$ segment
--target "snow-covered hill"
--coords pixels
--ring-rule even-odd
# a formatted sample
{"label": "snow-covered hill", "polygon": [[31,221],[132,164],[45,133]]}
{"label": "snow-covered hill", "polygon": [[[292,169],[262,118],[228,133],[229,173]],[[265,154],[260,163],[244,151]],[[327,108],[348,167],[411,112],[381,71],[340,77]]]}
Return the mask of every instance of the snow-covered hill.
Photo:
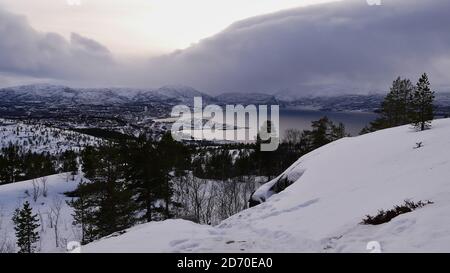
{"label": "snow-covered hill", "polygon": [[[395,252],[450,251],[450,119],[434,120],[432,130],[417,132],[408,126],[389,129],[358,137],[342,139],[312,152],[302,157],[279,177],[258,191],[257,196],[270,196],[265,202],[231,217],[214,227],[196,224],[183,220],[171,220],[140,225],[130,229],[123,235],[103,239],[85,246],[81,251],[88,252],[274,252],[367,252],[366,247],[369,241],[379,241],[382,251]],[[391,209],[396,205],[401,205],[406,198],[413,201],[430,200],[433,204],[396,217],[387,223],[375,226],[359,224],[366,215],[375,215],[381,209]],[[281,177],[288,176],[296,182],[280,193],[270,195],[268,189]]]}
{"label": "snow-covered hill", "polygon": [[168,85],[157,89],[153,90],[139,92],[137,95],[132,98],[133,101],[138,102],[156,101],[173,102],[189,105],[193,105],[193,97],[202,97],[205,103],[210,103],[215,102],[213,98],[191,87],[179,85]]}
{"label": "snow-covered hill", "polygon": [[77,104],[100,105],[123,104],[127,103],[155,101],[157,102],[192,103],[194,96],[201,96],[206,100],[212,100],[211,97],[196,90],[190,87],[179,85],[164,86],[157,89],[112,88],[75,88],[64,86],[45,84],[37,84],[33,85],[28,85],[4,88],[0,89],[1,104],[30,103],[45,103],[55,105],[72,105]]}
{"label": "snow-covered hill", "polygon": [[99,144],[103,141],[97,138],[76,132],[49,127],[38,124],[28,124],[21,122],[0,119],[0,148],[6,147],[11,144],[20,146],[22,148],[26,151],[30,150],[33,152],[48,152],[51,154],[61,153],[67,150],[71,150],[78,151],[86,146],[94,146]]}
{"label": "snow-covered hill", "polygon": [[[37,252],[61,252],[66,250],[67,242],[74,241],[80,241],[81,237],[81,233],[80,229],[72,224],[73,220],[72,214],[73,210],[66,202],[72,199],[63,194],[75,189],[81,180],[87,181],[81,175],[75,176],[73,181],[70,173],[65,173],[39,178],[32,180],[3,185],[0,186],[0,252],[16,252],[15,243],[15,234],[13,222],[11,221],[15,208],[21,208],[24,202],[28,201],[33,209],[33,213],[38,214],[40,222],[39,234],[40,238],[37,247]],[[59,236],[55,237],[55,225]]]}

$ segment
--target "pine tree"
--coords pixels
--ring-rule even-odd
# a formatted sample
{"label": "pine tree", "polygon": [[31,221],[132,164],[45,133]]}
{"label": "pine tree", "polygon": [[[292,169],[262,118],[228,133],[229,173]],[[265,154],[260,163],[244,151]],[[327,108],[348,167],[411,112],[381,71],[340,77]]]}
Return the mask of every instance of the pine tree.
{"label": "pine tree", "polygon": [[22,172],[23,167],[23,163],[20,157],[21,151],[20,147],[16,145],[11,144],[7,147],[3,148],[1,152],[3,156],[4,166],[1,172],[2,178],[2,182],[6,184],[15,182],[19,179]]}
{"label": "pine tree", "polygon": [[258,171],[259,175],[267,177],[267,181],[271,180],[273,176],[277,175],[277,165],[280,161],[279,158],[279,154],[277,150],[273,151],[263,151],[261,148],[262,144],[269,143],[272,141],[277,141],[277,137],[278,138],[275,126],[272,126],[271,120],[266,120],[261,126],[257,135],[255,151],[254,155],[256,167]]}
{"label": "pine tree", "polygon": [[312,149],[316,149],[331,142],[331,141],[328,136],[330,135],[329,129],[330,125],[329,127],[330,122],[327,116],[324,117],[316,121],[312,121],[312,125],[310,126],[314,129],[311,132],[312,145],[313,145]]}
{"label": "pine tree", "polygon": [[75,191],[70,194],[74,197],[78,197],[78,199],[69,203],[75,210],[74,215],[79,219],[75,219],[76,223],[83,225],[83,237],[85,243],[131,227],[136,221],[135,215],[136,209],[133,197],[133,193],[130,189],[129,182],[125,181],[124,163],[120,147],[116,144],[111,143],[98,148],[91,148],[82,153],[83,169],[86,177],[91,182],[79,184]]}
{"label": "pine tree", "polygon": [[381,105],[380,113],[380,117],[371,123],[369,127],[364,128],[361,132],[362,134],[382,129],[404,125],[411,123],[411,114],[413,103],[414,87],[409,79],[402,79],[399,77],[393,81],[393,82],[389,92],[384,99]]}
{"label": "pine tree", "polygon": [[32,208],[31,210],[30,205],[27,200],[24,204],[22,209],[16,209],[16,210],[12,219],[15,225],[14,229],[16,230],[17,244],[20,249],[18,253],[30,253],[34,252],[35,248],[35,244],[39,239],[39,235],[36,229],[40,226],[37,214],[32,215]]}
{"label": "pine tree", "polygon": [[154,202],[161,196],[160,191],[159,182],[162,175],[161,168],[161,162],[154,143],[148,141],[144,138],[140,138],[135,142],[127,143],[126,154],[127,167],[125,172],[126,178],[130,183],[130,187],[134,194],[136,204],[139,210],[143,212],[141,220],[148,222],[153,221],[154,211]]}
{"label": "pine tree", "polygon": [[344,124],[340,122],[338,125],[334,125],[331,121],[331,134],[330,138],[332,142],[333,141],[349,136],[350,135],[346,133],[345,126]]}
{"label": "pine tree", "polygon": [[82,181],[78,186],[77,190],[68,194],[70,195],[78,197],[66,203],[74,209],[73,215],[73,225],[79,225],[81,228],[81,244],[86,244],[94,240],[95,240],[94,231],[94,222],[92,217],[94,216],[93,210],[95,209],[93,205],[86,196],[85,190],[87,187],[87,183]]}
{"label": "pine tree", "polygon": [[76,179],[75,178],[75,176],[78,172],[78,168],[77,155],[74,151],[69,150],[65,152],[64,152],[62,156],[62,171],[65,172],[70,172],[72,176],[72,180]]}
{"label": "pine tree", "polygon": [[167,219],[171,217],[170,212],[170,205],[173,193],[172,185],[171,182],[173,177],[178,174],[182,174],[182,173],[190,163],[190,156],[184,145],[179,142],[175,141],[172,137],[170,133],[166,133],[162,138],[157,145],[157,156],[159,160],[160,175],[158,181],[161,196],[165,202],[165,209],[164,213]]}
{"label": "pine tree", "polygon": [[382,116],[386,122],[385,127],[393,127],[408,124],[410,116],[409,114],[411,106],[411,102],[414,89],[413,85],[409,79],[401,79],[399,76],[394,82],[388,94],[382,104]]}
{"label": "pine tree", "polygon": [[430,83],[428,77],[426,73],[424,73],[419,80],[417,84],[416,89],[414,93],[411,115],[412,124],[418,129],[422,131],[429,128],[434,117],[434,109],[433,102],[435,97],[434,93],[430,88]]}

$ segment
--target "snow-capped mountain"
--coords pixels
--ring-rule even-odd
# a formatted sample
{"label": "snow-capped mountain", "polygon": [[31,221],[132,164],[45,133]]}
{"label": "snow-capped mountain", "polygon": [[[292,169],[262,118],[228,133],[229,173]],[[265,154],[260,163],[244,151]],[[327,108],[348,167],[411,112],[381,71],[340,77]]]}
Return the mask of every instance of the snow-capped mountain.
{"label": "snow-capped mountain", "polygon": [[100,105],[134,103],[154,101],[161,102],[184,103],[192,102],[194,96],[201,96],[208,101],[213,99],[211,97],[196,90],[190,87],[184,86],[165,86],[158,89],[144,89],[122,88],[73,88],[59,85],[39,84],[34,85],[27,85],[0,89],[1,103],[45,103],[57,105],[64,105],[85,104]]}
{"label": "snow-capped mountain", "polygon": [[376,94],[374,95],[350,95],[328,96],[310,96],[286,101],[285,105],[288,107],[298,108],[313,109],[324,111],[354,111],[373,112],[379,108],[385,96]]}
{"label": "snow-capped mountain", "polygon": [[130,99],[113,89],[77,89],[58,85],[38,84],[36,85],[27,85],[0,89],[0,93],[2,97],[1,102],[4,103],[43,103],[64,105],[73,104],[100,104],[123,103],[127,102]]}
{"label": "snow-capped mountain", "polygon": [[220,103],[227,104],[241,104],[245,105],[254,104],[265,104],[263,105],[279,104],[279,101],[272,95],[261,93],[226,93],[216,96],[216,98]]}
{"label": "snow-capped mountain", "polygon": [[191,105],[194,97],[202,97],[205,103],[209,103],[214,102],[214,99],[210,96],[203,93],[191,87],[179,85],[168,85],[157,89],[138,92],[132,99],[132,100],[136,102],[159,101],[165,101],[169,102],[171,101],[184,104]]}
{"label": "snow-capped mountain", "polygon": [[[101,106],[106,105],[123,106],[147,104],[170,105],[182,104],[192,106],[194,97],[203,97],[203,105],[212,104],[224,105],[229,104],[240,104],[247,105],[251,104],[278,105],[282,108],[290,108],[309,109],[325,111],[354,111],[373,112],[379,108],[384,97],[382,94],[360,95],[356,94],[320,96],[300,96],[290,90],[281,91],[273,95],[262,93],[226,93],[216,96],[210,96],[189,86],[177,85],[169,85],[154,89],[122,88],[74,88],[60,85],[34,84],[0,89],[0,107],[13,108],[19,105],[26,108],[30,105],[43,107],[41,112],[50,107],[65,109],[66,106],[88,105]],[[450,93],[437,93],[436,98],[437,113],[441,116],[449,115],[450,107]]]}
{"label": "snow-capped mountain", "polygon": [[[357,137],[345,138],[322,147],[302,157],[278,177],[266,184],[255,193],[254,198],[265,202],[230,217],[216,226],[200,225],[184,220],[172,220],[148,223],[131,228],[122,235],[105,238],[82,247],[82,252],[368,252],[367,243],[374,241],[378,242],[383,252],[450,252],[450,155],[446,151],[450,150],[450,119],[434,120],[432,129],[419,133],[409,126],[388,129]],[[409,199],[416,202],[429,200],[434,203],[398,216],[386,223],[378,225],[364,225],[360,223],[368,215],[376,215],[378,211],[391,209]],[[275,194],[274,189],[279,181],[288,179],[292,184],[283,191]]]}

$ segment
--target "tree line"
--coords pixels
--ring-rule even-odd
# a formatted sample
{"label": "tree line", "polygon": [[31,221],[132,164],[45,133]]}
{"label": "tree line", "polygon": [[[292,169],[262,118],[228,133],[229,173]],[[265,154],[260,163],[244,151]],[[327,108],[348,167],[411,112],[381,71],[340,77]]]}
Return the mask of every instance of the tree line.
{"label": "tree line", "polygon": [[277,150],[269,152],[261,151],[261,138],[257,139],[256,143],[242,145],[236,144],[232,144],[213,147],[206,147],[198,149],[192,163],[192,169],[195,176],[199,178],[221,180],[237,178],[251,175],[267,177],[268,180],[278,175],[303,155],[322,146],[348,135],[345,130],[345,126],[341,123],[336,125],[329,118],[325,116],[316,121],[311,121],[311,130],[288,129]]}
{"label": "tree line", "polygon": [[362,134],[382,129],[411,124],[417,129],[422,131],[431,127],[431,122],[434,117],[434,110],[435,108],[433,104],[435,98],[435,94],[430,87],[430,82],[426,73],[424,73],[415,85],[408,79],[403,79],[400,77],[394,80],[389,92],[382,103],[380,110],[380,117],[375,120],[362,130]]}
{"label": "tree line", "polygon": [[0,150],[0,184],[7,184],[41,177],[63,172],[69,172],[76,171],[77,167],[77,155],[74,151],[68,150],[59,155],[53,155],[48,152],[33,152],[30,150],[26,150],[22,147],[14,144],[10,144]]}

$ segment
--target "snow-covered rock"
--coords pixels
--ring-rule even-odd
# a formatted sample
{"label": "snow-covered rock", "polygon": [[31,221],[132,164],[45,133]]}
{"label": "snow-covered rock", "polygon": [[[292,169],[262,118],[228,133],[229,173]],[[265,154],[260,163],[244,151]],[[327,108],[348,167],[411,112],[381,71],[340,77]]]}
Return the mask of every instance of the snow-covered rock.
{"label": "snow-covered rock", "polygon": [[[371,241],[378,241],[385,252],[395,252],[450,251],[450,119],[434,120],[432,130],[417,132],[409,126],[394,128],[352,138],[345,138],[318,149],[302,157],[285,172],[267,185],[283,176],[295,178],[296,182],[278,194],[268,194],[269,187],[265,186],[258,192],[267,198],[264,203],[236,214],[214,227],[199,225],[183,220],[171,220],[140,225],[130,229],[123,235],[103,239],[85,246],[81,251],[88,252],[296,252],[367,252],[366,246]],[[387,223],[375,226],[362,225],[361,221],[367,214],[375,215],[379,209],[390,209],[403,203],[406,198],[413,201],[430,200],[435,203],[396,217]],[[419,141],[424,146],[416,148]]]}

